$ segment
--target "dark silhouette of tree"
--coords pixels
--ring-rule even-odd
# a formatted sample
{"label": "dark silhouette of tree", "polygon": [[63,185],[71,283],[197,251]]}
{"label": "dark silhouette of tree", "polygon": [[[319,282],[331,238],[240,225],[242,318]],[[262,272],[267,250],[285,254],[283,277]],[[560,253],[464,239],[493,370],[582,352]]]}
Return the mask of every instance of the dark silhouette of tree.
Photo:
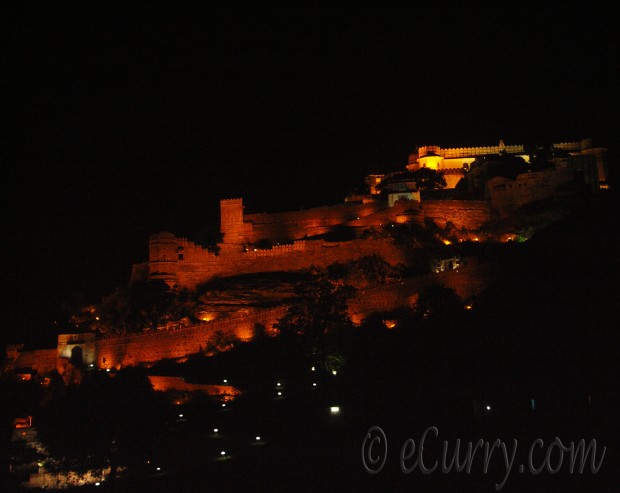
{"label": "dark silhouette of tree", "polygon": [[98,320],[92,323],[92,328],[104,334],[117,335],[141,331],[146,328],[156,330],[166,322],[186,318],[193,320],[193,308],[196,302],[187,292],[182,292],[177,295],[171,292],[166,283],[161,280],[144,282],[137,282],[130,285],[117,288],[113,294],[104,298],[100,307],[96,312]]}
{"label": "dark silhouette of tree", "polygon": [[447,183],[442,172],[429,168],[423,167],[409,174],[409,177],[416,182],[418,189],[422,192],[432,190],[442,189],[446,187]]}
{"label": "dark silhouette of tree", "polygon": [[91,469],[104,469],[111,466],[111,480],[120,466],[135,467],[143,464],[157,453],[158,445],[167,415],[171,413],[166,402],[155,393],[145,372],[139,369],[130,368],[119,372],[114,379],[104,372],[91,373],[83,379],[81,385],[71,385],[57,389],[35,417],[40,438],[52,456],[59,461],[55,464],[61,470],[73,470],[81,472]]}
{"label": "dark silhouette of tree", "polygon": [[554,167],[552,160],[554,156],[553,146],[550,144],[537,145],[539,144],[529,144],[524,146],[524,150],[529,155],[531,171],[537,171]]}
{"label": "dark silhouette of tree", "polygon": [[338,348],[338,332],[347,330],[352,325],[348,312],[347,302],[354,294],[354,288],[331,281],[325,273],[319,273],[309,280],[298,283],[295,289],[297,300],[289,309],[288,313],[274,325],[285,336],[297,336],[301,337],[306,348],[312,357],[320,361],[325,365],[338,359],[341,366],[344,358]]}
{"label": "dark silhouette of tree", "polygon": [[463,309],[463,305],[461,299],[456,293],[454,289],[449,288],[439,285],[434,285],[426,288],[420,292],[416,305],[416,313],[420,316],[425,319],[439,318],[444,319],[462,313]]}

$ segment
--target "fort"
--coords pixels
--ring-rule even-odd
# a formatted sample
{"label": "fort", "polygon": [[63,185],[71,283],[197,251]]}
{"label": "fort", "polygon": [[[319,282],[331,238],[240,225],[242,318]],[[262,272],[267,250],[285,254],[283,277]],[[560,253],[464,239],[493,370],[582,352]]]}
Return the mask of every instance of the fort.
{"label": "fort", "polygon": [[[174,290],[194,290],[214,279],[253,273],[300,271],[311,267],[325,268],[335,263],[344,263],[376,255],[392,266],[412,264],[419,252],[409,244],[397,241],[389,235],[371,235],[367,233],[403,224],[412,224],[419,227],[451,228],[468,233],[480,231],[491,221],[509,217],[514,211],[527,204],[556,197],[564,185],[580,180],[592,192],[607,185],[606,149],[593,146],[591,139],[554,145],[553,168],[520,174],[514,179],[497,176],[487,181],[484,200],[421,199],[416,183],[400,182],[394,187],[380,190],[389,175],[370,175],[367,179],[369,194],[350,198],[341,204],[280,213],[246,213],[242,198],[223,199],[220,203],[220,231],[223,239],[214,250],[168,232],[161,232],[151,235],[148,246],[148,261],[133,265],[130,282],[163,280]],[[116,369],[123,366],[151,364],[164,359],[179,360],[221,345],[251,340],[259,326],[271,334],[274,323],[286,313],[287,306],[284,302],[279,306],[264,308],[255,307],[220,320],[212,320],[181,328],[115,337],[97,336],[93,333],[59,334],[57,348],[29,351],[18,345],[7,347],[6,369],[44,374],[56,369],[63,373],[71,361],[106,369]],[[400,281],[359,291],[349,305],[350,314],[355,323],[374,312],[414,305],[417,294],[428,285],[441,284],[455,289],[461,297],[466,298],[480,292],[497,271],[493,265],[474,262],[466,267],[450,262],[450,267]],[[410,157],[406,169],[411,172],[425,167],[445,173],[448,188],[453,188],[479,156],[507,154],[529,159],[523,145],[506,146],[501,141],[498,146],[449,149],[432,146],[421,147]],[[345,231],[350,237],[346,240],[333,241],[330,236]]]}

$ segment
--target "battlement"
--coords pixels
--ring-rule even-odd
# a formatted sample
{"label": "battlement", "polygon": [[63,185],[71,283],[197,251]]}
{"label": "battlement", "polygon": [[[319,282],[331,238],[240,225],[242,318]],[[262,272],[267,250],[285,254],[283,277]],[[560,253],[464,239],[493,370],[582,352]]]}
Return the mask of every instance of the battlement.
{"label": "battlement", "polygon": [[244,199],[240,198],[230,198],[228,199],[221,199],[220,202],[221,205],[242,205]]}

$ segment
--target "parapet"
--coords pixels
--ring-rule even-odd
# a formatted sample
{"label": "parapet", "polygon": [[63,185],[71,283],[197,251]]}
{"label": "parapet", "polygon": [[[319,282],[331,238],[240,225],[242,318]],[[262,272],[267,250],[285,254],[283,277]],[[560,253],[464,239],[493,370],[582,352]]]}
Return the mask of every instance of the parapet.
{"label": "parapet", "polygon": [[221,199],[220,202],[221,205],[242,205],[242,198],[232,198],[228,199]]}

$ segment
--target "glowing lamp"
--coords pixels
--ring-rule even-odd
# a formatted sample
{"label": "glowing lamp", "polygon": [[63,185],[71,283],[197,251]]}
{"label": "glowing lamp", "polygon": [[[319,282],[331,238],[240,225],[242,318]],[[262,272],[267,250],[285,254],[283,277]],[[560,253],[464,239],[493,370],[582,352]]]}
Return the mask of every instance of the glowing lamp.
{"label": "glowing lamp", "polygon": [[332,373],[334,376],[337,375],[337,371],[336,370],[332,370]]}
{"label": "glowing lamp", "polygon": [[218,433],[218,428],[215,428],[213,429],[214,433]]}
{"label": "glowing lamp", "polygon": [[256,441],[260,441],[260,436],[256,436],[255,439],[256,437]]}
{"label": "glowing lamp", "polygon": [[333,414],[338,414],[340,413],[340,409],[339,406],[331,406],[330,409],[330,413]]}
{"label": "glowing lamp", "polygon": [[107,367],[106,372],[110,372],[110,368],[108,368]]}
{"label": "glowing lamp", "polygon": [[282,392],[278,392],[277,395],[280,396],[282,395]]}
{"label": "glowing lamp", "polygon": [[223,383],[228,383],[227,379],[225,379],[224,378]]}
{"label": "glowing lamp", "polygon": [[157,467],[156,470],[159,471],[162,469],[159,467]]}
{"label": "glowing lamp", "polygon": [[226,404],[224,403],[222,403],[222,407],[226,407]]}
{"label": "glowing lamp", "polygon": [[491,406],[489,405],[487,405],[486,408],[487,411],[490,411],[491,410]]}
{"label": "glowing lamp", "polygon": [[226,452],[225,451],[221,451],[220,454],[221,456],[225,456],[226,454]]}
{"label": "glowing lamp", "polygon": [[315,387],[318,385],[315,383],[312,384],[314,388]]}
{"label": "glowing lamp", "polygon": [[276,384],[279,388],[281,385],[281,383],[279,382]]}
{"label": "glowing lamp", "polygon": [[177,415],[180,417],[178,418],[183,418],[184,415],[182,414]]}
{"label": "glowing lamp", "polygon": [[315,367],[313,365],[311,368],[311,371],[315,371]]}
{"label": "glowing lamp", "polygon": [[95,486],[100,486],[100,482],[95,482]]}

